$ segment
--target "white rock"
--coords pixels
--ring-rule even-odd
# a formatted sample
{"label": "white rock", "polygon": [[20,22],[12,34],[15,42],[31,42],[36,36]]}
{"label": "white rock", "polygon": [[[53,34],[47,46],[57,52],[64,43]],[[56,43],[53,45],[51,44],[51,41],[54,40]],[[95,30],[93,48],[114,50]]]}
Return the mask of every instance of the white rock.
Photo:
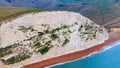
{"label": "white rock", "polygon": [[[86,23],[86,20],[89,24],[94,23],[87,18],[83,16],[78,13],[63,11],[55,11],[49,12],[50,11],[46,12],[42,12],[31,14],[33,13],[24,15],[23,16],[16,19],[12,21],[5,24],[2,24],[0,27],[0,47],[5,47],[15,43],[19,41],[21,41],[25,39],[27,39],[26,35],[22,32],[18,30],[19,28],[19,26],[23,26],[27,27],[32,26],[36,29],[38,30],[42,30],[46,29],[40,26],[42,24],[51,24],[49,25],[53,28],[55,28],[61,25],[62,24],[71,25],[75,23],[76,22],[79,24],[75,26],[70,28],[71,31],[75,31],[74,32],[70,34],[70,42],[66,45],[63,47],[58,47],[54,46],[49,52],[44,55],[42,55],[36,54],[29,59],[26,60],[19,63],[14,64],[8,67],[14,68],[12,67],[17,66],[15,67],[19,66],[24,65],[32,63],[32,61],[36,62],[41,61],[46,59],[51,58],[62,55],[77,51],[82,50],[104,42],[104,41],[108,39],[108,35],[107,31],[103,28],[103,33],[101,33],[97,32],[96,37],[96,39],[87,41],[88,42],[84,41],[81,41],[81,38],[79,36],[79,32],[76,30],[78,30],[80,25]],[[35,35],[37,33],[31,33],[31,35],[27,37],[30,37]],[[4,66],[4,65],[0,67],[0,68],[2,67],[3,68]],[[62,40],[62,37],[61,38]]]}

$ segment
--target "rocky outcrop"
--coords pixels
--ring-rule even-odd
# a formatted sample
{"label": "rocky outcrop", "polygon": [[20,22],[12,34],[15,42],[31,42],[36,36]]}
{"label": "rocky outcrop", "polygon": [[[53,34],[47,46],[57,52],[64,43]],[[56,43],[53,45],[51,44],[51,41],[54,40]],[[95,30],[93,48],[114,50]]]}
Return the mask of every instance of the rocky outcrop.
{"label": "rocky outcrop", "polygon": [[[63,11],[54,11],[50,12],[45,11],[47,12],[33,13],[24,15],[6,24],[2,24],[0,28],[0,48],[1,52],[0,54],[1,62],[3,63],[3,67],[5,65],[15,64],[11,67],[15,66],[19,66],[35,62],[41,61],[46,59],[55,57],[73,52],[86,49],[95,45],[102,43],[106,40],[108,39],[108,34],[106,30],[103,27],[96,24],[91,21],[78,13]],[[23,64],[20,64],[21,63]]]}

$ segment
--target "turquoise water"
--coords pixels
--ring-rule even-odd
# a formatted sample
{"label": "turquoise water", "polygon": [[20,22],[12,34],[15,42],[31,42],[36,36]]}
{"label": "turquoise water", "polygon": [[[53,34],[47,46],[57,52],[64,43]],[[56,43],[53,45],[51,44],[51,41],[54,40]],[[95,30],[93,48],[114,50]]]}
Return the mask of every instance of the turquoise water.
{"label": "turquoise water", "polygon": [[70,61],[63,63],[58,64],[48,67],[51,68],[120,68],[120,41],[118,41],[105,47],[100,49],[100,50],[96,52],[82,58],[80,58],[76,60]]}

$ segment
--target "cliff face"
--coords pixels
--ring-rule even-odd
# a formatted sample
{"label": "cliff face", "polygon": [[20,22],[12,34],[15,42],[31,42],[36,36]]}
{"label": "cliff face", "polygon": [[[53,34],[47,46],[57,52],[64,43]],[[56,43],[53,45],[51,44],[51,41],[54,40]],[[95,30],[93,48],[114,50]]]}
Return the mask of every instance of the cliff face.
{"label": "cliff face", "polygon": [[[0,30],[0,50],[4,52],[1,52],[0,55],[1,61],[3,64],[4,62],[3,67],[5,63],[5,65],[14,64],[16,66],[20,66],[22,65],[18,63],[21,62],[22,64],[23,65],[35,62],[44,60],[50,58],[66,54],[80,50],[84,50],[85,49],[93,46],[97,44],[103,43],[104,41],[108,39],[108,34],[106,30],[103,27],[96,24],[91,21],[78,13],[63,11],[53,11],[51,12],[44,12],[27,14],[14,20],[1,25]],[[16,62],[18,64],[15,64]],[[12,62],[10,61],[13,60]],[[25,60],[26,59],[28,60]]]}

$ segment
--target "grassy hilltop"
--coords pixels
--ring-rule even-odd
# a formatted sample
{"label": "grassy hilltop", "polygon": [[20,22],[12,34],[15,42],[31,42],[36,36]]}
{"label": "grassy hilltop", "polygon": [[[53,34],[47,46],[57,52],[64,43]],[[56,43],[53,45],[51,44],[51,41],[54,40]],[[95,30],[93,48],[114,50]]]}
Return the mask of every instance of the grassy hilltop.
{"label": "grassy hilltop", "polygon": [[10,19],[14,17],[18,16],[25,13],[34,12],[38,12],[43,10],[44,9],[31,8],[17,7],[2,7],[1,5],[0,10],[0,22],[5,20]]}

